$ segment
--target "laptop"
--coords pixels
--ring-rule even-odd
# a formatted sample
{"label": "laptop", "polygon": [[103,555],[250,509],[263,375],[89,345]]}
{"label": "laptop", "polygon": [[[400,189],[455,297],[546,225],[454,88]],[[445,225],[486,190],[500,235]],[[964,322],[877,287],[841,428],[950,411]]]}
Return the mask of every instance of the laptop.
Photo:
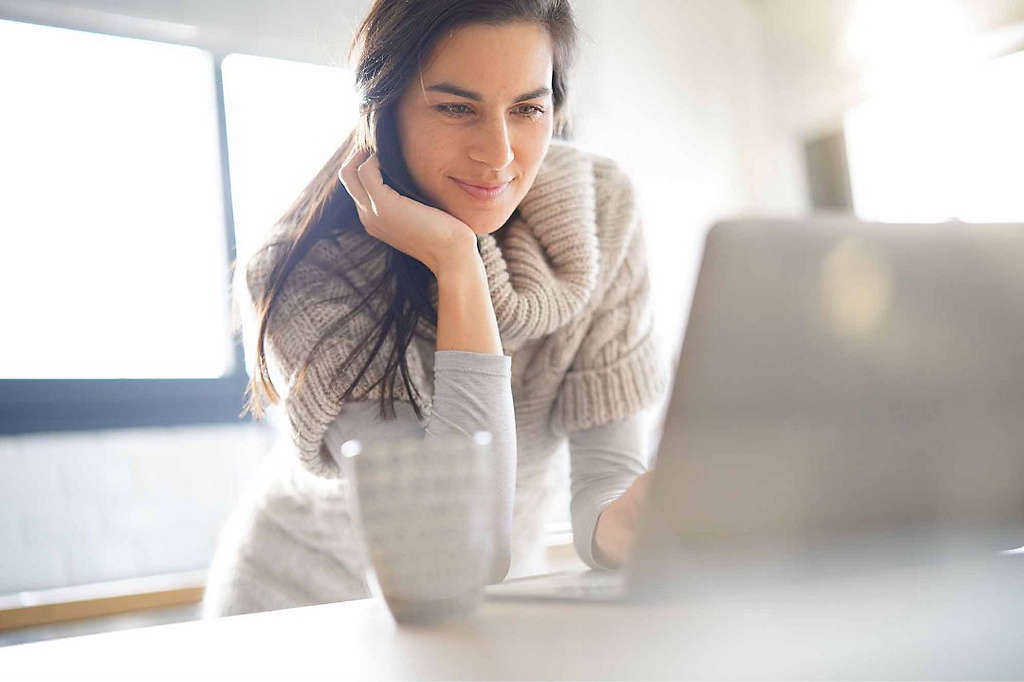
{"label": "laptop", "polygon": [[928,566],[1011,555],[1024,544],[1024,224],[889,224],[825,217],[798,220],[750,219],[718,222],[708,233],[672,392],[663,418],[657,457],[633,557],[624,570],[579,572],[527,578],[487,587],[487,598],[604,601],[683,596],[701,581],[715,581],[727,570],[734,575],[822,575],[905,566]]}

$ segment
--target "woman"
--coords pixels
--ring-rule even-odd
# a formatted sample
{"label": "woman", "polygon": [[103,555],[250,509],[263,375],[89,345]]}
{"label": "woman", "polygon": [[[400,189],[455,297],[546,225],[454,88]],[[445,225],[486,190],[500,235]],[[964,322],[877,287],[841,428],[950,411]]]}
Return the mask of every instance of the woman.
{"label": "woman", "polygon": [[577,552],[591,567],[618,567],[628,554],[646,479],[640,410],[657,399],[666,384],[652,337],[643,237],[628,180],[612,161],[551,140],[566,122],[567,74],[575,46],[575,27],[568,0],[376,0],[356,36],[357,84],[362,96],[360,125],[303,192],[262,249],[247,263],[245,283],[237,282],[247,349],[255,348],[256,367],[249,408],[262,417],[260,398],[279,401],[275,386],[288,388],[282,400],[291,439],[275,451],[263,482],[239,505],[222,535],[204,599],[205,615],[221,615],[343,600],[367,595],[359,550],[348,514],[348,484],[339,476],[338,458],[342,441],[492,431],[497,466],[506,478],[494,491],[505,510],[493,579],[529,572],[551,504],[554,455],[568,439],[572,472],[572,521]]}

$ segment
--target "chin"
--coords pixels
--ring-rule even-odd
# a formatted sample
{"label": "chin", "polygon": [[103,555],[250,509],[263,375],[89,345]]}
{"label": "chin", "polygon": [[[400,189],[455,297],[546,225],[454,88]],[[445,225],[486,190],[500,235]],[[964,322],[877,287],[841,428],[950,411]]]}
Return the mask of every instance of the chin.
{"label": "chin", "polygon": [[450,211],[452,215],[468,225],[473,232],[479,236],[492,233],[503,227],[514,211],[514,206],[505,210],[490,210],[486,211],[476,210],[462,210]]}
{"label": "chin", "polygon": [[470,227],[478,236],[494,233],[504,226],[506,220],[498,221],[484,225]]}

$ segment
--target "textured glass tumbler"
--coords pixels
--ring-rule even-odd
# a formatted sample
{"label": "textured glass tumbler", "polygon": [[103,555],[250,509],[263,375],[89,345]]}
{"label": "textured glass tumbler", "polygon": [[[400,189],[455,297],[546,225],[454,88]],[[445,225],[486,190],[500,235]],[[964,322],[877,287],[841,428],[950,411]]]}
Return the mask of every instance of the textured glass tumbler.
{"label": "textured glass tumbler", "polygon": [[479,603],[493,563],[495,551],[495,470],[492,459],[491,434],[477,431],[472,437],[460,434],[422,439],[395,439],[368,442],[353,440],[342,445],[342,466],[354,492],[352,512],[360,529],[376,583],[396,622],[428,622],[473,611]]}

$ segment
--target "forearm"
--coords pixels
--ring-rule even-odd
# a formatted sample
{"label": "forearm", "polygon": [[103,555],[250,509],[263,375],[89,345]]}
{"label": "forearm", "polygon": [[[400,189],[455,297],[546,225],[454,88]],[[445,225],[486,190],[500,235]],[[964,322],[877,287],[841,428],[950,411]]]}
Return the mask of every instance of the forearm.
{"label": "forearm", "polygon": [[485,269],[474,244],[472,252],[462,257],[452,258],[452,264],[439,269],[437,274],[438,294],[437,351],[456,350],[501,355],[503,351],[491,298]]}
{"label": "forearm", "polygon": [[644,418],[639,412],[618,421],[570,434],[571,482],[571,513],[575,544],[580,558],[594,568],[616,568],[631,540],[631,529],[627,528],[622,514],[617,514],[613,504],[647,468]]}
{"label": "forearm", "polygon": [[494,476],[494,519],[496,556],[491,575],[492,583],[503,580],[510,566],[511,535],[515,480],[517,446],[514,407],[511,389],[511,358],[501,354],[495,355],[467,352],[438,351],[435,355],[435,383],[431,416],[424,425],[427,436],[454,433],[470,434],[478,430],[488,430],[492,436],[492,460]]}

